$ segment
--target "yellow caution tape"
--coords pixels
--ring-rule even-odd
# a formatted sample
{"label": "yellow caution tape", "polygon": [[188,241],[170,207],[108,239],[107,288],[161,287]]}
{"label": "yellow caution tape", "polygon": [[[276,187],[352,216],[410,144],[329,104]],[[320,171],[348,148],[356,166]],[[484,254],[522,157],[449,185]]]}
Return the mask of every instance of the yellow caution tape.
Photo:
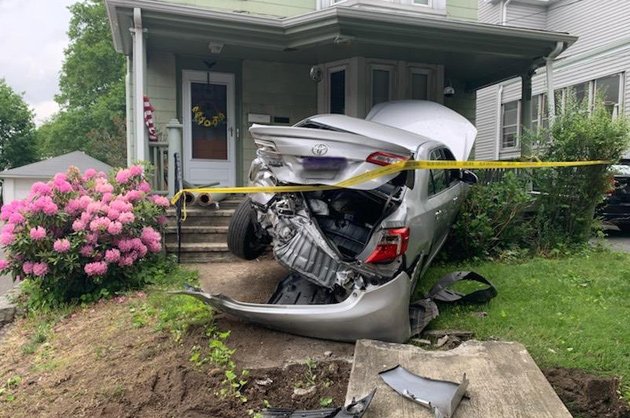
{"label": "yellow caution tape", "polygon": [[[277,193],[322,191],[342,188],[349,188],[373,179],[407,170],[430,169],[504,169],[529,168],[572,167],[610,164],[610,162],[601,160],[593,161],[552,162],[530,161],[521,162],[503,161],[415,161],[411,160],[397,163],[381,167],[353,177],[333,185],[306,185],[284,186],[266,186],[218,187],[183,189],[176,193],[170,201],[174,205],[184,193],[221,193],[225,194],[246,193]],[[184,215],[183,219],[186,219],[186,208],[183,204]]]}

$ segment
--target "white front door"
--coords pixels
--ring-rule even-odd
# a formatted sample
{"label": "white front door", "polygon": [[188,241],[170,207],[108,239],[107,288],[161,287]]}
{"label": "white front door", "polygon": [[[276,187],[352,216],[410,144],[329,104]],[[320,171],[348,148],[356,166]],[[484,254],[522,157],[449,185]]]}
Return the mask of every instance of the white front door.
{"label": "white front door", "polygon": [[236,182],[235,121],[234,74],[194,71],[183,71],[182,75],[183,85],[182,93],[184,131],[183,144],[183,158],[184,178],[191,183],[200,185],[218,182],[223,186],[234,186]]}

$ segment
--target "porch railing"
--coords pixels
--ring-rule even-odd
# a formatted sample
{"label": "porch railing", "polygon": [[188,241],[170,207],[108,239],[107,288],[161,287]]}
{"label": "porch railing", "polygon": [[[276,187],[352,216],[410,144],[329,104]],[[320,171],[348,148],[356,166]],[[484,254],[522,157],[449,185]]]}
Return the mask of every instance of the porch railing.
{"label": "porch railing", "polygon": [[182,130],[183,126],[177,119],[172,119],[167,125],[167,141],[157,142],[149,142],[149,155],[150,161],[155,170],[151,179],[152,187],[155,193],[167,195],[171,198],[175,193],[176,189],[175,180],[176,173],[174,161],[174,156],[178,155],[180,167],[181,171]]}
{"label": "porch railing", "polygon": [[149,151],[150,161],[154,169],[151,179],[152,187],[154,193],[163,194],[168,194],[168,142],[149,142]]}

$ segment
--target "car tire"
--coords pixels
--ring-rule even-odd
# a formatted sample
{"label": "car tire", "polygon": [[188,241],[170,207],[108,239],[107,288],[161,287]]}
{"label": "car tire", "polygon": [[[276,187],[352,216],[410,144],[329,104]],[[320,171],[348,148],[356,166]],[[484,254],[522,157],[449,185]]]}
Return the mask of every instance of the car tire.
{"label": "car tire", "polygon": [[266,243],[261,241],[256,232],[256,214],[250,199],[248,198],[239,204],[232,217],[228,228],[227,241],[228,247],[231,252],[238,257],[247,260],[251,260],[257,258],[265,251]]}

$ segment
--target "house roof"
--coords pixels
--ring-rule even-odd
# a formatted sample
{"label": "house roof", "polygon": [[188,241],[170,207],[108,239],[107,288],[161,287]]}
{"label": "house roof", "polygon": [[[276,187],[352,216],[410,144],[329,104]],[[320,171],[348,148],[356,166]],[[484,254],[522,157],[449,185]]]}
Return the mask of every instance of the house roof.
{"label": "house roof", "polygon": [[444,65],[448,76],[464,81],[468,89],[475,89],[530,72],[544,64],[544,60],[560,43],[564,49],[576,41],[577,37],[562,33],[457,20],[408,10],[338,6],[288,18],[278,18],[225,12],[152,0],[106,0],[116,50],[130,55],[132,42],[129,28],[133,26],[133,8],[141,8],[143,27],[148,30],[148,48],[207,57],[209,42],[224,43],[220,58],[251,59],[309,64],[318,64],[356,56]]}
{"label": "house roof", "polygon": [[113,168],[105,163],[92,157],[81,151],[74,151],[74,152],[51,158],[45,160],[0,172],[0,178],[51,178],[56,174],[60,172],[65,172],[70,166],[74,166],[78,168],[82,171],[92,168],[97,170],[107,172]]}

